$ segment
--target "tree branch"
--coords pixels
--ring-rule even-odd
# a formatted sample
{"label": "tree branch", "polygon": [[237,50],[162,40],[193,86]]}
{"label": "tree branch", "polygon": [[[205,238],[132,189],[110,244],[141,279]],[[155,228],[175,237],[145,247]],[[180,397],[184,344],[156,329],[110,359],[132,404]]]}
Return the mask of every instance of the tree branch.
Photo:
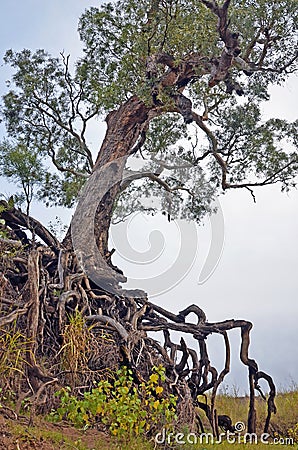
{"label": "tree branch", "polygon": [[92,315],[86,317],[86,321],[89,322],[99,322],[106,326],[108,325],[110,326],[117,331],[121,338],[126,342],[127,342],[128,338],[128,333],[122,325],[111,317],[104,315]]}
{"label": "tree branch", "polygon": [[218,150],[218,143],[216,138],[209,128],[207,126],[203,121],[201,117],[197,113],[193,112],[192,113],[195,122],[205,133],[206,134],[211,145],[211,150],[210,152],[213,156],[219,165],[221,169],[222,173],[222,187],[224,191],[227,187],[227,182],[226,184],[227,176],[227,172],[228,172],[226,163],[219,153]]}
{"label": "tree branch", "polygon": [[14,229],[14,226],[20,226],[26,229],[30,230],[34,230],[34,233],[40,237],[49,247],[53,249],[55,253],[59,253],[60,244],[53,234],[52,234],[38,221],[30,216],[28,216],[18,209],[13,207],[9,206],[7,202],[1,199],[0,204],[4,209],[0,214],[1,217],[6,221],[7,225]]}

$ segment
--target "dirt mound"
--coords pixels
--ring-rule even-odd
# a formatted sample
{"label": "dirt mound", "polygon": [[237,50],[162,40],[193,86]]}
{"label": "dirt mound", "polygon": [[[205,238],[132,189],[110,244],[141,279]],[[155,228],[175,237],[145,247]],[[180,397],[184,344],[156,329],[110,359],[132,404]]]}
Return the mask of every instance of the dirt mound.
{"label": "dirt mound", "polygon": [[65,450],[70,448],[80,450],[107,450],[114,447],[109,441],[109,437],[103,433],[96,430],[91,430],[81,431],[67,425],[55,424],[49,423],[42,420],[36,420],[35,426],[28,427],[25,420],[14,420],[0,416],[0,450]]}

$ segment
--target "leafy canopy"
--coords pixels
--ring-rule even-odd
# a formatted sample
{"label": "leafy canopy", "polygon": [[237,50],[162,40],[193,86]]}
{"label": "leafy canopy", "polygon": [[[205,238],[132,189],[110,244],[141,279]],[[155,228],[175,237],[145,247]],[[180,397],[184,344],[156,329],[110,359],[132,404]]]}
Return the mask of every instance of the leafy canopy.
{"label": "leafy canopy", "polygon": [[26,212],[29,214],[30,205],[34,197],[38,198],[38,187],[42,185],[44,176],[46,176],[47,172],[44,167],[40,155],[36,152],[30,150],[25,142],[20,142],[16,145],[12,144],[5,140],[0,146],[0,166],[2,174],[7,178],[15,183],[22,190],[14,195],[13,199],[15,204],[26,204]]}
{"label": "leafy canopy", "polygon": [[[71,71],[69,56],[62,54],[55,59],[44,50],[15,52],[9,49],[4,59],[14,70],[8,93],[3,96],[2,115],[7,127],[7,140],[2,145],[3,167],[13,165],[11,146],[25,153],[32,174],[40,160],[30,160],[29,154],[44,159],[47,163],[39,168],[40,177],[29,182],[39,183],[39,197],[48,203],[72,206],[81,187],[92,170],[94,163],[88,135],[89,124],[97,117],[117,108],[133,95],[138,95],[151,109],[161,108],[163,113],[151,121],[141,153],[136,154],[144,164],[146,172],[155,175],[126,185],[129,195],[119,198],[117,211],[124,216],[137,207],[152,212],[159,208],[142,206],[137,197],[160,196],[162,209],[174,216],[182,216],[197,220],[208,210],[211,199],[219,189],[243,187],[249,188],[279,182],[285,190],[293,185],[297,169],[297,122],[290,124],[280,118],[263,121],[261,113],[261,102],[269,99],[268,90],[271,84],[282,84],[297,68],[297,3],[291,0],[274,1],[252,0],[216,1],[201,0],[121,0],[86,9],[79,22],[79,33],[84,45],[83,54]],[[230,51],[224,32],[218,29],[218,9],[228,5],[228,18],[225,25],[238,38],[240,50],[234,54],[230,65],[221,80],[210,82],[222,61],[224,53]],[[199,119],[194,124],[186,125],[173,102],[182,93],[190,99]],[[165,82],[167,75],[184,74],[182,82]],[[154,70],[148,70],[151,62],[155,61]]]}

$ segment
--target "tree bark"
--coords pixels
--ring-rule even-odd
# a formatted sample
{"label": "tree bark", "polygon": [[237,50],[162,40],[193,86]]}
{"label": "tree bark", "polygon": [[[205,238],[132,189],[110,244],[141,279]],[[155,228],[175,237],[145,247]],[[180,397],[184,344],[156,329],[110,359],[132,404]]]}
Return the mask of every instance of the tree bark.
{"label": "tree bark", "polygon": [[[218,32],[225,46],[220,56],[209,59],[195,53],[185,57],[184,61],[177,62],[169,55],[151,55],[147,61],[147,80],[154,79],[151,94],[153,103],[149,106],[135,95],[106,117],[107,131],[91,175],[82,191],[72,223],[62,244],[38,222],[14,208],[9,208],[6,202],[0,202],[6,208],[1,213],[12,233],[11,239],[17,238],[26,244],[23,259],[14,258],[15,268],[10,269],[10,281],[16,292],[7,300],[13,304],[18,292],[22,292],[27,305],[12,312],[3,323],[8,326],[12,318],[19,318],[28,307],[27,323],[28,353],[27,361],[30,386],[38,398],[44,388],[39,382],[50,384],[55,380],[42,372],[36,361],[39,356],[38,351],[50,361],[49,368],[62,383],[66,373],[62,357],[57,361],[67,346],[64,342],[66,327],[70,325],[70,319],[79,311],[84,321],[83,328],[91,322],[92,343],[83,350],[89,367],[82,367],[81,386],[92,387],[102,376],[102,369],[109,371],[124,363],[132,369],[136,383],[149,376],[152,366],[162,364],[166,369],[165,395],[175,393],[180,399],[187,399],[191,404],[192,413],[199,406],[205,413],[216,435],[222,422],[233,430],[231,419],[227,416],[218,414],[215,405],[217,389],[230,369],[230,349],[227,332],[238,327],[241,331],[240,359],[249,369],[250,400],[248,430],[255,433],[256,419],[254,390],[260,377],[266,379],[270,387],[270,392],[265,430],[268,430],[271,414],[275,412],[275,388],[271,377],[258,370],[257,362],[249,357],[251,323],[244,320],[230,320],[214,323],[208,322],[204,311],[195,304],[175,314],[148,301],[146,294],[140,291],[137,296],[122,289],[119,284],[127,280],[120,271],[112,265],[108,243],[108,238],[114,206],[122,187],[123,173],[127,159],[143,144],[150,120],[161,113],[172,111],[180,113],[187,124],[193,121],[205,132],[211,143],[211,152],[222,169],[223,178],[222,185],[225,190],[227,169],[223,160],[217,149],[217,141],[199,115],[192,111],[192,102],[181,93],[188,83],[197,79],[199,73],[210,74],[209,83],[210,88],[223,80],[231,93],[236,88],[229,78],[229,71],[235,58],[239,55],[238,34],[230,32],[227,11],[230,1],[225,0],[220,8],[215,1],[201,0],[218,18]],[[224,336],[226,355],[225,367],[219,374],[211,364],[208,354],[207,339],[214,332]],[[171,341],[171,330],[192,336],[198,345],[198,351],[188,347],[182,336],[179,345]],[[35,232],[51,250],[44,248],[36,249],[36,242],[29,240],[22,228]],[[163,345],[148,337],[147,332],[163,331],[164,338]],[[209,389],[213,389],[210,406],[197,399]],[[158,81],[153,76],[159,63],[165,71]],[[161,90],[169,101],[162,104],[155,94]],[[197,323],[187,322],[187,317],[191,312],[197,315]],[[97,367],[101,370],[98,376]]]}
{"label": "tree bark", "polygon": [[[106,119],[107,129],[105,137],[98,154],[93,170],[93,174],[100,170],[108,164],[121,158],[126,158],[135,152],[134,147],[137,143],[144,130],[148,126],[150,108],[136,96],[132,96],[128,101],[120,106],[118,110],[113,111],[109,113]],[[120,190],[120,183],[116,183],[105,195],[98,206],[95,217],[94,226],[97,247],[105,261],[111,265],[110,257],[110,253],[108,249],[108,238],[114,204]],[[71,233],[71,229],[70,227],[62,243],[65,249],[72,250]]]}
{"label": "tree bark", "polygon": [[[98,155],[93,171],[94,173],[110,162],[120,158],[127,157],[133,153],[134,146],[137,142],[143,129],[147,125],[150,108],[135,96],[133,96],[116,111],[111,112],[106,118],[107,126],[107,130],[106,135]],[[105,259],[109,261],[108,243],[108,232],[110,225],[114,203],[119,192],[119,185],[118,183],[106,194],[98,208],[95,221],[95,227],[96,239],[99,250]]]}

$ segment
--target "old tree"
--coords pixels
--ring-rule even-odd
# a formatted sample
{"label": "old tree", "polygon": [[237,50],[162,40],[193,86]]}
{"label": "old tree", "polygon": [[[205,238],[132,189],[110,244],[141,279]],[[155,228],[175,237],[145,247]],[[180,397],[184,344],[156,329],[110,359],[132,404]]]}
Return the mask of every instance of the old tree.
{"label": "old tree", "polygon": [[[21,187],[21,192],[1,201],[1,339],[3,343],[10,332],[18,333],[15,344],[20,354],[20,371],[7,370],[4,384],[16,393],[19,404],[27,395],[35,408],[50,398],[57,385],[88,388],[108,371],[125,365],[131,368],[136,385],[148,377],[154,364],[166,367],[164,395],[172,393],[178,396],[178,421],[202,426],[202,416],[206,415],[216,435],[219,426],[234,429],[228,417],[216,409],[216,392],[229,370],[230,358],[228,331],[237,327],[241,333],[240,360],[247,366],[250,391],[248,430],[253,432],[257,426],[253,392],[259,389],[258,381],[263,377],[269,385],[268,413],[264,428],[268,431],[271,414],[275,412],[275,387],[270,376],[259,370],[257,362],[249,357],[250,322],[243,320],[228,320],[210,324],[198,305],[192,305],[176,314],[150,302],[144,292],[127,290],[120,286],[127,279],[112,261],[113,250],[108,247],[108,232],[112,219],[122,218],[139,208],[147,209],[139,202],[139,195],[159,197],[162,210],[170,219],[180,217],[198,221],[208,211],[215,196],[230,189],[248,189],[254,197],[253,187],[279,183],[284,191],[293,186],[297,172],[297,123],[289,123],[281,118],[261,119],[260,103],[269,99],[268,88],[273,84],[281,84],[296,70],[297,52],[297,3],[292,0],[280,0],[276,9],[275,0],[140,0],[120,0],[86,10],[79,21],[79,34],[84,45],[83,54],[73,69],[67,54],[55,59],[44,51],[7,51],[4,61],[14,69],[8,92],[3,96],[2,117],[6,125],[7,136],[1,144],[1,173]],[[71,225],[62,241],[30,215],[30,205],[34,198],[49,205],[78,206]],[[208,359],[207,337],[212,333],[222,334],[226,357],[225,366],[219,373]],[[106,135],[94,161],[87,136],[89,123],[99,116],[106,117]],[[143,164],[142,171],[127,170],[131,155]],[[198,344],[198,350],[187,346],[184,335],[191,335]],[[171,330],[177,330],[181,336],[179,344],[171,339]],[[154,331],[163,331],[163,342],[154,339]],[[196,313],[197,324],[188,321],[189,313]],[[201,395],[211,391],[208,402]],[[154,203],[147,210],[154,212]]]}

